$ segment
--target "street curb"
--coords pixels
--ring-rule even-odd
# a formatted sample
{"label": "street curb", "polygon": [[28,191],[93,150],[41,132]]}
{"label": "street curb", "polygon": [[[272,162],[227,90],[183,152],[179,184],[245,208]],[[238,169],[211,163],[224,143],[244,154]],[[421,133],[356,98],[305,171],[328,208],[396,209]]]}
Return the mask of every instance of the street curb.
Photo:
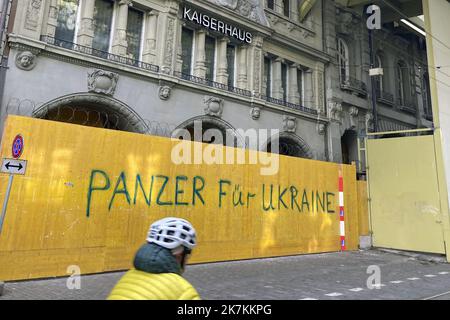
{"label": "street curb", "polygon": [[395,254],[412,258],[421,261],[443,264],[441,263],[447,263],[446,257],[444,256],[439,255],[413,252],[390,249],[375,248],[376,250],[387,253]]}
{"label": "street curb", "polygon": [[0,281],[0,296],[2,296],[4,292],[4,282]]}

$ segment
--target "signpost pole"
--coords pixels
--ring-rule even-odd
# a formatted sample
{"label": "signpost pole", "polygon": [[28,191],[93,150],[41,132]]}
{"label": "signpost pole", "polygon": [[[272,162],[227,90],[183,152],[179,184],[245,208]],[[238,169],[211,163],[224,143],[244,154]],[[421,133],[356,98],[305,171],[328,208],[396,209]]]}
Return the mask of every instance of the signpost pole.
{"label": "signpost pole", "polygon": [[11,186],[12,188],[13,179],[14,175],[10,173],[9,177],[8,184],[6,192],[5,197],[3,204],[2,210],[0,218],[0,233],[1,235],[4,219],[5,219],[7,206],[10,194]]}

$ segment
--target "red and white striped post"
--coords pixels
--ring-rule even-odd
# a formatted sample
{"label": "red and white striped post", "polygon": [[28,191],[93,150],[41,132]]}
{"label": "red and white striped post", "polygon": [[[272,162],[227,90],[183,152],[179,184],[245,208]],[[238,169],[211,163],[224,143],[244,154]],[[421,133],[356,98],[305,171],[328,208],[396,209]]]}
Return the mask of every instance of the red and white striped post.
{"label": "red and white striped post", "polygon": [[339,188],[339,205],[340,227],[340,239],[341,251],[345,251],[346,249],[345,236],[345,221],[344,200],[344,191],[343,174],[342,165],[339,169],[339,180],[338,184]]}

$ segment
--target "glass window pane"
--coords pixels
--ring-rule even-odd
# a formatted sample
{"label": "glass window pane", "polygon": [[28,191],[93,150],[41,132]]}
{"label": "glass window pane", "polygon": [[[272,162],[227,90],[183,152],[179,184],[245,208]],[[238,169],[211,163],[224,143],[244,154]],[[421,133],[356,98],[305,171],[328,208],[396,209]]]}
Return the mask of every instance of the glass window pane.
{"label": "glass window pane", "polygon": [[190,75],[191,73],[192,54],[193,38],[193,31],[185,28],[183,28],[182,31],[182,39],[181,37],[182,45],[182,73]]}
{"label": "glass window pane", "polygon": [[228,82],[228,86],[233,87],[234,87],[234,80],[235,76],[234,72],[235,68],[234,69],[235,59],[235,46],[231,45],[227,45],[227,64]]}
{"label": "glass window pane", "polygon": [[274,1],[276,0],[267,0],[267,7],[270,9],[274,10]]}
{"label": "glass window pane", "polygon": [[78,8],[78,0],[58,0],[58,9],[57,24],[55,34],[56,43],[64,47],[69,47],[72,45],[63,42],[68,42],[72,43],[74,39],[75,33],[76,24]]}
{"label": "glass window pane", "polygon": [[208,36],[206,36],[205,41],[205,57],[206,73],[205,78],[209,80],[214,80],[214,74],[215,54],[215,38]]}
{"label": "glass window pane", "polygon": [[94,34],[93,45],[91,46],[95,49],[107,52],[109,49],[110,38],[112,21],[113,13],[113,2],[106,0],[96,0],[95,3],[93,24]]}
{"label": "glass window pane", "polygon": [[133,58],[131,59],[139,60],[141,47],[141,41],[143,21],[143,12],[137,10],[132,8],[128,8],[127,31],[127,45],[128,43],[127,52],[128,57]]}
{"label": "glass window pane", "polygon": [[264,69],[266,84],[266,96],[269,97],[271,96],[271,63],[269,58],[265,57],[264,60]]}
{"label": "glass window pane", "polygon": [[290,5],[289,1],[291,0],[284,0],[283,3],[283,7],[284,15],[287,17],[291,16],[290,15]]}
{"label": "glass window pane", "polygon": [[287,65],[283,63],[282,62],[281,69],[282,82],[283,96],[283,101],[287,101]]}
{"label": "glass window pane", "polygon": [[302,101],[303,95],[303,75],[302,70],[297,69],[297,82],[299,97],[299,105],[303,105]]}

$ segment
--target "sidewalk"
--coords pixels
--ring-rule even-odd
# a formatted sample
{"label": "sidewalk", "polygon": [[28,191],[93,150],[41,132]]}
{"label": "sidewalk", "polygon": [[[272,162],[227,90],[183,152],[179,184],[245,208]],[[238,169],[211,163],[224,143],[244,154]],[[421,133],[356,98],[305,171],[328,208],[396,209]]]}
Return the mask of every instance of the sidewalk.
{"label": "sidewalk", "polygon": [[[422,299],[440,295],[438,299],[450,299],[449,295],[441,295],[450,291],[450,264],[421,260],[392,253],[372,250],[368,251],[324,254],[253,260],[196,265],[188,266],[185,276],[197,289],[203,299],[246,300],[259,299],[263,300],[340,299]],[[69,290],[66,285],[67,278],[6,283],[4,295],[0,297],[0,300],[15,299],[105,299],[114,285],[124,273],[115,272],[81,277],[81,290]],[[381,287],[371,290],[367,288],[367,279],[372,274],[367,274],[367,267],[376,265],[381,269]]]}

